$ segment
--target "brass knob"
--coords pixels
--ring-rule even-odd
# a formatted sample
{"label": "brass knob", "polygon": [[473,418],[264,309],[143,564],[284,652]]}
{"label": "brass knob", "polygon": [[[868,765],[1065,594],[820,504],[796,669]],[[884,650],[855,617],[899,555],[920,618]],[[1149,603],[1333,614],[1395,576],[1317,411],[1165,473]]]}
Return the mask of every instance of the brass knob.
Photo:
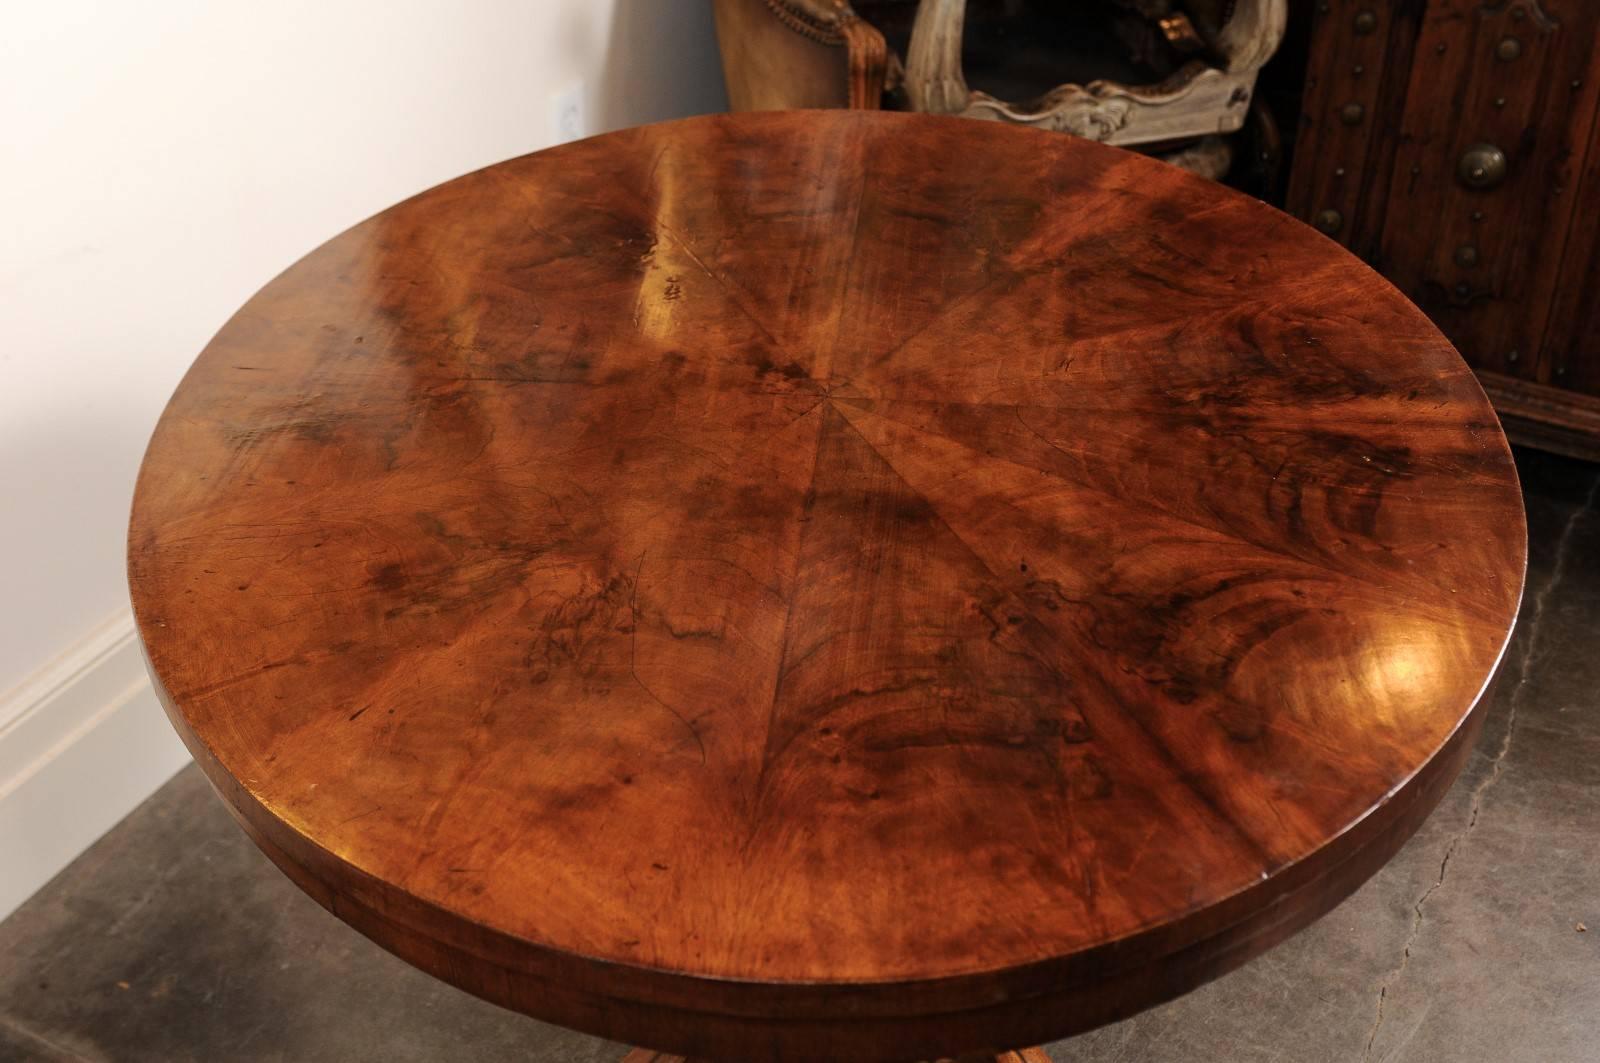
{"label": "brass knob", "polygon": [[1343,106],[1340,111],[1340,118],[1344,124],[1352,126],[1358,125],[1364,117],[1364,107],[1359,103],[1351,102]]}
{"label": "brass knob", "polygon": [[1342,226],[1343,220],[1342,214],[1337,210],[1329,208],[1318,212],[1313,219],[1314,226],[1325,234],[1332,235],[1338,232]]}
{"label": "brass knob", "polygon": [[1453,257],[1457,266],[1464,268],[1476,267],[1479,260],[1479,253],[1476,246],[1469,244],[1462,244],[1456,249]]}
{"label": "brass knob", "polygon": [[1364,35],[1372,33],[1377,25],[1377,18],[1373,10],[1363,10],[1356,14],[1353,20],[1353,28],[1357,34]]}
{"label": "brass knob", "polygon": [[1508,36],[1498,42],[1495,53],[1497,58],[1502,61],[1508,62],[1516,60],[1522,53],[1522,46],[1520,40],[1514,37]]}
{"label": "brass knob", "polygon": [[1481,189],[1493,188],[1502,182],[1506,175],[1507,161],[1505,154],[1496,146],[1479,142],[1467,148],[1458,163],[1457,176],[1462,183],[1470,188]]}

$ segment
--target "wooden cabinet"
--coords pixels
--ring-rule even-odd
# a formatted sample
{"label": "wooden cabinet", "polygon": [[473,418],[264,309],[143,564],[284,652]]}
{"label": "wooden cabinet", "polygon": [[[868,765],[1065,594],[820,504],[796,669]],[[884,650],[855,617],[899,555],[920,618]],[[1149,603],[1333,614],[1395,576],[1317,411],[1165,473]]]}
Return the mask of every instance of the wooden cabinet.
{"label": "wooden cabinet", "polygon": [[1514,439],[1600,459],[1600,123],[1600,4],[1593,0],[1326,0],[1300,10],[1313,21],[1302,111],[1287,200],[1288,209],[1363,256],[1422,307],[1474,366]]}

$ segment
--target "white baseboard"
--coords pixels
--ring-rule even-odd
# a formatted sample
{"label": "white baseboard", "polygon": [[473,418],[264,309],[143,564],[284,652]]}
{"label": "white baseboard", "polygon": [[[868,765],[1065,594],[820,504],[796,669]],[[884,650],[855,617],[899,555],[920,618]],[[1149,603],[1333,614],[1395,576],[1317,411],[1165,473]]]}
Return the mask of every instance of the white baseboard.
{"label": "white baseboard", "polygon": [[6,917],[187,763],[190,757],[168,723],[147,677],[131,614],[126,609],[106,621],[76,645],[0,698],[0,920]]}

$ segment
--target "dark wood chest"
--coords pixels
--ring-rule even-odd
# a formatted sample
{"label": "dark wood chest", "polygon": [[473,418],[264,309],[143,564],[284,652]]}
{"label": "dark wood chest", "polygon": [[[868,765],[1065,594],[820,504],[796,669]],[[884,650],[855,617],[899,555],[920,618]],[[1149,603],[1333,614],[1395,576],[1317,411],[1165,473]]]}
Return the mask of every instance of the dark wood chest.
{"label": "dark wood chest", "polygon": [[1287,209],[1361,255],[1424,309],[1475,368],[1513,438],[1566,452],[1600,459],[1600,122],[1600,0],[1327,0],[1300,7],[1312,26],[1302,111],[1287,196]]}

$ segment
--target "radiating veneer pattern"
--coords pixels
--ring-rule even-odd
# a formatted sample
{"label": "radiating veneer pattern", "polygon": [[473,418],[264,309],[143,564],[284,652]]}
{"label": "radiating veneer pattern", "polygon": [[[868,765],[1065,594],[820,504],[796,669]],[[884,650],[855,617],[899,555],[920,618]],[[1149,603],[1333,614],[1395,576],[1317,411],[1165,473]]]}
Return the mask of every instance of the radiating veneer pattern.
{"label": "radiating veneer pattern", "polygon": [[739,1059],[928,1057],[1018,1047],[1095,1025],[1180,993],[1261,951],[1338,902],[1401,844],[1459,769],[1520,600],[1526,543],[1516,475],[1490,407],[1461,360],[1420,313],[1355,259],[1282,213],[1150,160],[1066,137],[953,119],[837,112],[728,115],[631,130],[524,157],[450,181],[356,226],[291,267],[246,304],[198,358],[156,431],[139,482],[129,543],[133,601],[154,674],[175,724],[247,830],[297,883],[372,938],[441,978],[533,1015],[663,1050]]}

